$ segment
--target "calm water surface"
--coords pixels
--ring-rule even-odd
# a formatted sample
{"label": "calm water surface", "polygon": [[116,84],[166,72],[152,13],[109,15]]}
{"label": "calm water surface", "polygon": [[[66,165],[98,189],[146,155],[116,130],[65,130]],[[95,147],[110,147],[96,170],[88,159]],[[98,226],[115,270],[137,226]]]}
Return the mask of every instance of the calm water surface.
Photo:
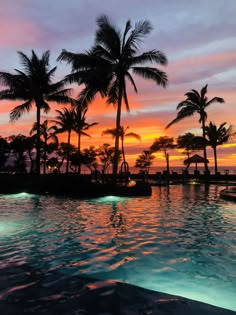
{"label": "calm water surface", "polygon": [[[54,270],[66,276],[84,274],[103,279],[116,279],[158,291],[179,295],[230,309],[236,310],[236,203],[223,200],[219,197],[219,192],[222,188],[211,184],[208,188],[203,185],[179,185],[168,188],[164,187],[153,187],[152,197],[132,198],[108,197],[82,200],[57,197],[24,194],[8,195],[0,195],[0,273],[12,266],[22,266],[26,264],[46,272]],[[12,288],[18,284],[11,281]],[[4,288],[0,292],[4,296]]]}

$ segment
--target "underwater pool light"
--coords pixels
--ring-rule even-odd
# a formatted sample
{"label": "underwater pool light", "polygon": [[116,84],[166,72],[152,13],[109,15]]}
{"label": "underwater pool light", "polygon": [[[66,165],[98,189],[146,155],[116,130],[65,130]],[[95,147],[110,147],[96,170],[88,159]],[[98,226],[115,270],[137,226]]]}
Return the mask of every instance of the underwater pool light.
{"label": "underwater pool light", "polygon": [[97,202],[105,203],[108,202],[115,202],[113,201],[117,202],[125,199],[125,197],[116,196],[112,195],[108,195],[110,196],[101,197],[96,199]]}

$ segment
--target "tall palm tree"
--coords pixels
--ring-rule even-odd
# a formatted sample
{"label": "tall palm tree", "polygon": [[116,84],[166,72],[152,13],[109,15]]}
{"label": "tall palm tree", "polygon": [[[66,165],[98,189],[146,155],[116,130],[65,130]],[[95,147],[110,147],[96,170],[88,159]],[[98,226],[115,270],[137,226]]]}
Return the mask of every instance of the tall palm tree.
{"label": "tall palm tree", "polygon": [[218,171],[217,162],[217,146],[221,145],[227,142],[232,137],[236,135],[236,132],[233,131],[233,127],[231,124],[227,129],[226,124],[226,122],[222,123],[218,128],[214,123],[210,122],[208,126],[205,127],[206,136],[207,144],[212,147],[214,153],[215,173],[216,175]]}
{"label": "tall palm tree", "polygon": [[69,160],[70,150],[71,134],[74,128],[76,117],[76,113],[74,109],[75,108],[64,108],[61,110],[55,110],[58,114],[52,122],[56,123],[56,126],[54,126],[54,134],[58,134],[66,132],[68,133],[67,142],[67,146],[66,165],[66,173],[68,173],[69,169]]}
{"label": "tall palm tree", "polygon": [[49,62],[50,52],[48,51],[44,52],[40,59],[32,49],[32,55],[29,57],[22,52],[18,52],[23,69],[22,71],[16,69],[16,74],[6,73],[8,72],[0,72],[0,83],[7,87],[5,90],[0,91],[0,100],[6,99],[9,100],[23,100],[24,102],[13,109],[10,114],[10,120],[15,121],[21,117],[25,113],[30,111],[35,104],[36,108],[37,138],[36,151],[36,170],[37,174],[40,174],[40,121],[41,111],[47,113],[50,109],[48,102],[52,101],[60,103],[67,103],[69,100],[68,96],[70,89],[64,89],[65,81],[63,80],[53,83],[52,82],[53,75],[55,75],[56,67],[50,69]]}
{"label": "tall palm tree", "polygon": [[[169,123],[166,127],[167,128],[187,117],[189,117],[195,114],[196,113],[198,113],[200,117],[199,122],[200,124],[201,122],[202,129],[202,133],[204,141],[204,146],[203,146],[205,162],[206,161],[207,161],[206,146],[205,126],[207,118],[207,114],[206,109],[209,106],[214,103],[224,103],[224,99],[219,97],[214,97],[208,101],[208,97],[206,96],[207,92],[208,84],[201,89],[200,94],[197,90],[193,89],[185,94],[186,95],[186,99],[178,104],[176,109],[180,111],[177,113],[177,117]],[[207,173],[208,169],[207,162],[206,162],[205,163],[205,170]]]}
{"label": "tall palm tree", "polygon": [[[92,127],[93,126],[97,125],[99,123],[95,122],[90,124],[86,122],[86,116],[88,109],[87,105],[86,104],[79,101],[75,100],[73,104],[74,104],[75,118],[73,129],[77,134],[78,136],[78,150],[79,158],[81,155],[81,136],[85,136],[90,137],[90,136],[86,131]],[[80,175],[81,171],[81,163],[79,163],[78,166],[78,172]]]}
{"label": "tall palm tree", "polygon": [[[121,117],[122,103],[123,101],[128,111],[129,105],[127,93],[127,83],[131,84],[135,92],[137,92],[137,88],[131,72],[145,79],[151,80],[165,88],[168,80],[166,73],[149,65],[154,63],[162,65],[167,65],[167,59],[164,53],[155,49],[142,53],[138,50],[145,36],[149,34],[152,29],[150,22],[145,20],[135,24],[134,28],[132,28],[131,22],[127,21],[123,33],[112,23],[106,15],[102,15],[97,20],[98,28],[96,32],[94,47],[87,53],[83,54],[76,54],[63,50],[58,59],[66,61],[72,65],[72,73],[66,77],[70,82],[85,83],[85,88],[81,91],[81,96],[84,101],[88,102],[92,101],[98,91],[102,97],[107,96],[107,103],[116,105],[116,122],[115,155],[113,167],[114,180],[117,174],[119,155],[119,132],[121,124]],[[148,67],[143,65],[149,63]]]}
{"label": "tall palm tree", "polygon": [[[53,147],[49,145],[49,140],[52,145],[53,143],[55,148],[58,144],[58,139],[56,134],[55,133],[55,126],[50,126],[48,120],[46,120],[41,124],[40,125],[40,138],[42,138],[43,154],[43,171],[45,175],[46,173],[46,167],[47,153],[51,153],[51,147]],[[36,137],[37,135],[37,123],[34,123],[34,124],[30,132],[31,137],[36,131]]]}
{"label": "tall palm tree", "polygon": [[[140,141],[141,141],[141,136],[139,134],[132,132],[127,132],[127,131],[129,128],[129,126],[126,127],[120,126],[119,134],[121,141],[121,149],[123,160],[123,162],[126,162],[125,155],[124,143],[124,139],[127,137],[132,137]],[[117,131],[116,133],[116,128],[111,128],[113,129],[107,129],[101,133],[103,134],[101,135],[110,135],[114,138],[116,137]]]}

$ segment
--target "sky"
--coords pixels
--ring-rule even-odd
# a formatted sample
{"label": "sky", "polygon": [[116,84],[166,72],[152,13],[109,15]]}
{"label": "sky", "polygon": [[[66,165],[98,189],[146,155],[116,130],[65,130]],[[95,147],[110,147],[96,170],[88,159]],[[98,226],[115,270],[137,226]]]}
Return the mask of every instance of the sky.
{"label": "sky", "polygon": [[[61,79],[71,71],[70,66],[62,62],[57,62],[57,57],[63,49],[73,52],[85,52],[93,45],[95,33],[97,28],[96,20],[100,15],[106,14],[122,31],[127,20],[131,20],[133,26],[138,21],[149,20],[154,28],[144,40],[140,48],[140,53],[153,49],[163,51],[169,60],[166,67],[157,66],[167,73],[169,82],[167,88],[160,87],[153,82],[134,77],[138,90],[137,95],[130,86],[128,90],[130,106],[130,112],[126,112],[124,107],[122,114],[122,126],[129,126],[130,132],[138,133],[142,138],[141,142],[131,138],[125,140],[126,153],[128,162],[133,166],[137,157],[144,150],[148,150],[155,139],[161,136],[177,137],[188,132],[201,135],[198,115],[186,119],[166,130],[165,126],[177,116],[176,105],[185,99],[185,93],[193,89],[199,90],[208,83],[208,98],[217,96],[224,98],[225,104],[212,104],[207,111],[209,120],[218,125],[224,122],[228,125],[236,125],[236,0],[148,0],[144,1],[134,0],[119,1],[115,0],[52,0],[0,0],[0,71],[4,71],[14,73],[14,69],[22,69],[17,51],[30,55],[32,49],[40,56],[45,50],[50,50],[50,67],[58,66],[54,81]],[[115,107],[106,104],[106,100],[98,97],[89,107],[87,114],[87,123],[96,122],[100,123],[89,130],[91,138],[83,137],[82,142],[82,149],[93,145],[97,146],[105,143],[115,144],[110,136],[100,136],[105,129],[115,127]],[[9,122],[9,112],[21,102],[0,101],[0,136],[5,137],[20,133],[28,136],[36,115],[34,108],[30,113],[23,116],[13,124]],[[218,148],[218,166],[231,165],[236,165],[236,139],[232,139],[230,142]],[[181,166],[186,156],[175,150],[170,150],[170,166]],[[55,118],[55,109],[62,109],[62,105],[52,104],[49,114],[42,114],[42,120]],[[166,164],[162,153],[158,153],[154,162],[155,167]],[[208,147],[209,166],[213,166],[213,150]],[[74,86],[75,96],[79,91],[78,87]],[[76,135],[72,138],[76,145]],[[61,139],[66,141],[66,134]]]}

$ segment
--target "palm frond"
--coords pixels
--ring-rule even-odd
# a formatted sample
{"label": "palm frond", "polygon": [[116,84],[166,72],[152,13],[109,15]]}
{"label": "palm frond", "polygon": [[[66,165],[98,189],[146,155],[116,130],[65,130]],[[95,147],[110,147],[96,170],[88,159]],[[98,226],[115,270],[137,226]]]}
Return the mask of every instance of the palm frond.
{"label": "palm frond", "polygon": [[110,52],[112,53],[112,54],[115,58],[119,58],[122,44],[121,41],[121,34],[119,30],[114,26],[106,15],[101,15],[97,20],[98,29],[96,32],[95,38],[95,42],[102,45],[106,49]]}
{"label": "palm frond", "polygon": [[126,42],[126,43],[124,47],[124,51],[129,50],[137,51],[139,48],[139,46],[145,36],[145,35],[149,34],[152,29],[152,26],[150,22],[146,20],[144,20],[136,23],[134,28]]}
{"label": "palm frond", "polygon": [[125,76],[131,84],[133,87],[135,92],[137,93],[138,91],[135,83],[134,80],[129,72],[128,71],[125,75]]}
{"label": "palm frond", "polygon": [[19,119],[25,112],[29,112],[32,106],[32,105],[31,101],[28,101],[24,103],[15,107],[10,113],[10,121],[12,122]]}
{"label": "palm frond", "polygon": [[111,135],[113,139],[114,137],[115,139],[116,133],[116,128],[110,128],[112,129],[107,129],[103,131],[101,135],[103,136],[104,135]]}
{"label": "palm frond", "polygon": [[44,101],[43,100],[40,104],[40,109],[41,109],[46,113],[48,113],[50,111],[50,107],[48,103]]}
{"label": "palm frond", "polygon": [[189,117],[193,115],[194,115],[195,111],[186,107],[187,108],[182,108],[178,113],[176,118],[169,123],[165,128],[166,129],[167,129],[174,124],[178,122],[187,117]]}
{"label": "palm frond", "polygon": [[168,62],[167,58],[163,52],[156,50],[151,50],[140,55],[132,57],[130,61],[131,66],[132,65],[139,64],[143,64],[148,62],[160,64],[165,66],[169,63]]}
{"label": "palm frond", "polygon": [[16,75],[4,72],[0,72],[0,83],[5,86],[10,86],[8,87],[12,88],[17,80],[18,77]]}
{"label": "palm frond", "polygon": [[168,79],[166,73],[160,70],[155,68],[145,67],[132,67],[132,69],[134,72],[136,74],[144,78],[144,79],[148,79],[152,80],[158,84],[165,88],[167,85]]}
{"label": "palm frond", "polygon": [[122,51],[124,51],[125,41],[126,43],[126,37],[128,33],[131,29],[132,25],[131,27],[131,22],[129,19],[126,23],[125,29],[123,34],[122,45]]}
{"label": "palm frond", "polygon": [[204,98],[207,92],[208,84],[205,85],[207,86],[204,86],[201,90],[201,99],[205,99]]}
{"label": "palm frond", "polygon": [[30,74],[31,73],[33,69],[32,68],[32,64],[30,59],[27,55],[20,51],[17,51],[18,55],[19,55],[20,61],[23,67],[27,74]]}
{"label": "palm frond", "polygon": [[176,109],[178,110],[179,109],[183,109],[181,108],[187,107],[192,110],[197,111],[199,111],[200,107],[199,109],[198,103],[195,103],[188,99],[183,101],[182,101],[177,105]]}
{"label": "palm frond", "polygon": [[85,88],[81,90],[77,97],[77,99],[83,106],[87,107],[94,99],[98,91],[92,87],[86,86],[85,87]]}
{"label": "palm frond", "polygon": [[131,137],[136,139],[140,141],[141,141],[141,136],[139,134],[132,132],[125,134],[125,137]]}
{"label": "palm frond", "polygon": [[109,91],[107,101],[108,104],[113,104],[115,105],[117,103],[118,99],[118,89],[119,85],[118,80],[113,80],[115,81],[111,82],[111,86],[109,87]]}
{"label": "palm frond", "polygon": [[127,112],[128,112],[130,111],[128,98],[127,94],[126,83],[124,79],[123,82],[123,89],[122,87],[123,94],[124,104],[125,102]]}
{"label": "palm frond", "polygon": [[225,100],[223,98],[217,97],[215,97],[213,98],[206,103],[206,107],[214,103],[225,103]]}
{"label": "palm frond", "polygon": [[[93,55],[97,57],[101,58],[103,59],[93,59],[100,62],[99,63],[99,64],[106,63],[106,61],[114,62],[114,58],[110,51],[107,50],[102,46],[98,44],[97,44],[93,46],[91,50]],[[97,61],[93,66],[93,67],[98,66],[98,65]]]}
{"label": "palm frond", "polygon": [[83,131],[80,131],[80,134],[91,138],[91,136]]}

